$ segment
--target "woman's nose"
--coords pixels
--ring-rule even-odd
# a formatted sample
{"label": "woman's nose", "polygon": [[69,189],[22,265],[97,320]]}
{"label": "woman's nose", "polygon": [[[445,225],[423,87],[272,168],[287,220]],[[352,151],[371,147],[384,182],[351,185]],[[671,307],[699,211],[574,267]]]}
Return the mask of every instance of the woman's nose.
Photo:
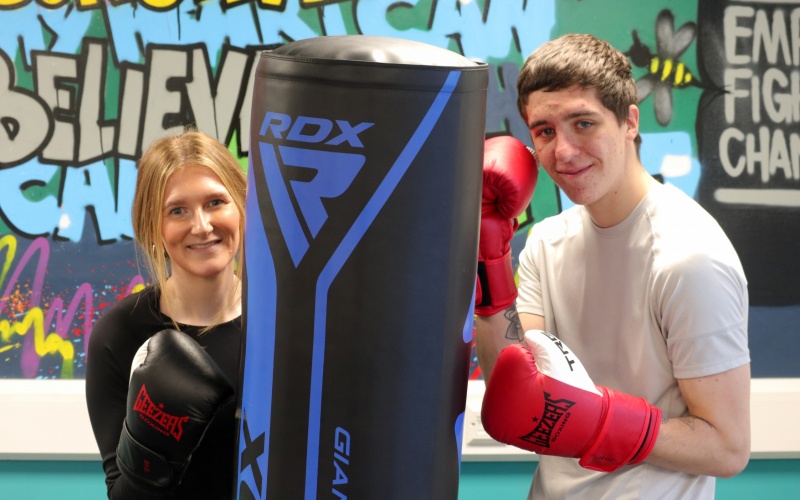
{"label": "woman's nose", "polygon": [[192,221],[192,231],[196,233],[207,233],[211,231],[211,221],[210,215],[205,212],[201,210],[196,211]]}

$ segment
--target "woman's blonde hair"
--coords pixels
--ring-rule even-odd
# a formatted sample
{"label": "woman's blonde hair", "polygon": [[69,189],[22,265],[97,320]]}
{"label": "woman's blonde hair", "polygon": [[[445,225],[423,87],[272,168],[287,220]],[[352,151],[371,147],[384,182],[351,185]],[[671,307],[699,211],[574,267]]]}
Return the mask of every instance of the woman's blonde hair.
{"label": "woman's blonde hair", "polygon": [[[243,255],[243,242],[245,211],[246,176],[241,167],[225,146],[213,137],[193,129],[188,129],[178,135],[168,136],[156,140],[140,158],[132,210],[132,221],[134,233],[146,262],[146,266],[167,305],[174,299],[166,293],[166,281],[169,276],[168,259],[162,237],[162,209],[167,181],[172,174],[186,166],[205,166],[215,173],[230,194],[240,214],[239,229],[239,256]],[[205,325],[204,332],[218,324],[224,312],[222,308],[210,325]],[[230,299],[232,304],[239,298],[235,288]],[[236,266],[236,276],[241,278],[241,266]]]}

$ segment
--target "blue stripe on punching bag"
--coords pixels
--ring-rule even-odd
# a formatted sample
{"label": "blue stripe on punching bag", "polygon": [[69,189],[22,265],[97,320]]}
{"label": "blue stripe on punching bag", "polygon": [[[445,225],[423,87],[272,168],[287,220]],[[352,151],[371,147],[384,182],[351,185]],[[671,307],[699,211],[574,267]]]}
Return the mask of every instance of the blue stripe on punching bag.
{"label": "blue stripe on punching bag", "polygon": [[[247,274],[259,277],[258,290],[265,290],[263,296],[250,288],[254,283],[247,282],[249,296],[257,299],[265,313],[257,315],[247,315],[247,329],[258,334],[250,336],[247,341],[247,351],[250,356],[257,354],[262,364],[251,363],[244,365],[243,380],[243,395],[251,398],[242,401],[242,415],[239,434],[239,462],[237,471],[242,479],[237,486],[237,498],[249,498],[241,492],[242,487],[249,488],[249,497],[262,498],[262,491],[265,495],[269,453],[263,453],[269,446],[273,377],[273,370],[264,370],[262,366],[272,366],[275,352],[277,285],[273,260],[267,240],[258,204],[258,196],[255,188],[254,171],[257,167],[253,164],[251,155],[248,168],[248,188],[246,199],[245,253],[258,254],[260,258],[246,260]],[[248,452],[246,448],[254,445],[253,449]],[[251,473],[243,474],[249,467]],[[243,458],[247,458],[249,463],[244,463]],[[248,423],[255,424],[251,429]]]}
{"label": "blue stripe on punching bag", "polygon": [[325,345],[328,291],[333,281],[406,172],[432,131],[458,82],[460,75],[459,71],[451,71],[429,110],[403,150],[376,191],[345,236],[320,274],[316,287],[313,347],[306,472],[305,500],[313,500],[317,498],[317,478],[319,462],[319,455],[323,376]]}
{"label": "blue stripe on punching bag", "polygon": [[[471,344],[473,338],[474,320],[474,307],[475,303],[476,287],[473,287],[473,292],[469,307],[462,332],[462,339],[465,344]],[[463,428],[465,416],[463,411],[456,419],[454,431],[455,432],[458,451],[459,471],[461,466],[463,443],[462,444],[463,432]]]}

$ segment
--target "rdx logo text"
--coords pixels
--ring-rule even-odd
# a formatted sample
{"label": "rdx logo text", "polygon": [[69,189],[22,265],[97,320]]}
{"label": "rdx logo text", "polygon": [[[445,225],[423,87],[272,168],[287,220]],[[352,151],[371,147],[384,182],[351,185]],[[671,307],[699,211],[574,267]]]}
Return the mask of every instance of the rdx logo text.
{"label": "rdx logo text", "polygon": [[300,116],[293,120],[290,115],[273,112],[267,112],[261,126],[260,135],[265,137],[269,134],[278,139],[309,143],[322,143],[333,146],[339,145],[346,142],[351,146],[357,148],[364,148],[363,144],[358,135],[375,124],[368,122],[362,122],[356,125],[352,125],[346,120],[331,120],[324,118]]}
{"label": "rdx logo text", "polygon": [[[358,135],[375,124],[366,121],[355,125],[345,120],[331,120],[324,118],[301,116],[294,117],[284,114],[270,111],[265,114],[260,131],[259,152],[267,186],[271,195],[276,216],[294,265],[298,266],[309,247],[311,239],[315,238],[328,218],[328,210],[322,200],[338,198],[347,190],[366,161],[363,144]],[[311,179],[284,178],[285,167],[292,169],[309,169],[316,172]],[[350,148],[319,148],[320,143],[331,146],[344,145]],[[295,212],[295,206],[299,207],[299,212]]]}

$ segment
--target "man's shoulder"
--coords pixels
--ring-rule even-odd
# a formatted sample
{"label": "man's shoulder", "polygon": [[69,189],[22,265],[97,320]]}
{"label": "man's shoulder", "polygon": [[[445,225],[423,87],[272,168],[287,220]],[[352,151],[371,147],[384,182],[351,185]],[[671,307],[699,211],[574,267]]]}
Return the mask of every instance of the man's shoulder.
{"label": "man's shoulder", "polygon": [[583,216],[584,207],[575,205],[564,211],[546,218],[534,224],[531,230],[531,237],[546,240],[555,240],[563,238],[580,230],[583,224],[584,217]]}
{"label": "man's shoulder", "polygon": [[659,192],[659,196],[648,208],[649,218],[655,235],[661,238],[676,244],[685,244],[693,247],[708,244],[716,245],[729,243],[727,236],[714,217],[703,207],[686,193],[671,185],[665,185]]}
{"label": "man's shoulder", "polygon": [[656,191],[657,195],[654,202],[651,206],[651,211],[655,211],[659,216],[667,218],[680,219],[684,220],[684,225],[694,222],[716,222],[709,212],[698,202],[688,194],[671,184],[665,184]]}
{"label": "man's shoulder", "polygon": [[734,274],[743,274],[737,253],[724,231],[714,218],[698,203],[683,192],[672,186],[665,186],[658,208],[653,211],[652,222],[653,245],[655,258],[654,262],[663,271],[670,270],[684,276],[694,276],[698,277],[713,275],[723,269],[730,270]]}

